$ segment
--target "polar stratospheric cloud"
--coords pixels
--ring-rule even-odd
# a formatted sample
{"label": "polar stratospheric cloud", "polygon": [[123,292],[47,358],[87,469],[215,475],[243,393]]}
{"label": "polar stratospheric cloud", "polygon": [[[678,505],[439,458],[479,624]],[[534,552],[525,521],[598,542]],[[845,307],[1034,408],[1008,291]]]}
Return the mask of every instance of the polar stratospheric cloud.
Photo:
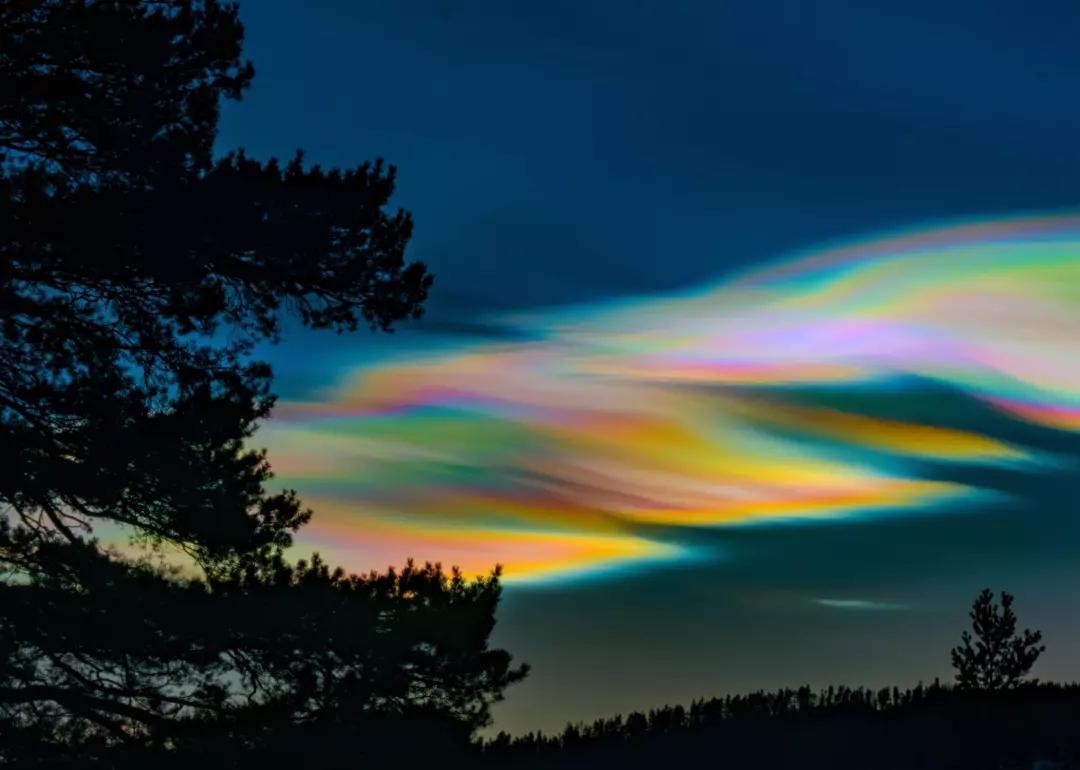
{"label": "polar stratospheric cloud", "polygon": [[[480,573],[501,562],[509,581],[575,579],[677,560],[724,558],[697,536],[703,529],[820,519],[840,523],[864,516],[950,515],[959,506],[993,505],[1000,493],[979,485],[976,474],[941,473],[940,468],[1038,466],[1062,461],[983,427],[1004,423],[1070,431],[1080,426],[1080,217],[1050,216],[995,220],[913,231],[801,254],[692,292],[573,307],[495,319],[507,332],[496,341],[471,340],[382,362],[342,362],[343,377],[316,400],[282,402],[260,437],[268,446],[280,482],[296,488],[317,513],[300,542],[355,570],[382,567],[413,555]],[[976,406],[985,421],[948,409],[959,400]]]}

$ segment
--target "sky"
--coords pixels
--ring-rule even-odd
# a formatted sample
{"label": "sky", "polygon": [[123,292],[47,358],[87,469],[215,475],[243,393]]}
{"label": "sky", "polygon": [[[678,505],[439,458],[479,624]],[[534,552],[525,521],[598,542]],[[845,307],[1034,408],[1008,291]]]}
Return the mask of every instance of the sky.
{"label": "sky", "polygon": [[361,572],[414,558],[459,565],[470,575],[504,564],[506,589],[494,639],[533,669],[495,710],[496,727],[518,732],[716,694],[801,684],[904,685],[949,676],[948,653],[984,585],[1016,594],[1021,621],[1044,630],[1048,650],[1035,672],[1043,678],[1080,679],[1076,491],[1080,469],[1080,45],[1080,7],[1066,2],[735,2],[370,0],[366,2],[248,0],[241,9],[257,79],[243,102],[225,107],[218,147],[286,158],[302,147],[311,161],[341,167],[379,156],[398,166],[397,204],[413,212],[417,226],[407,254],[428,264],[437,277],[425,317],[389,335],[316,334],[293,328],[265,357],[274,365],[280,405],[256,438],[269,449],[278,482],[297,489],[316,513],[297,545]]}

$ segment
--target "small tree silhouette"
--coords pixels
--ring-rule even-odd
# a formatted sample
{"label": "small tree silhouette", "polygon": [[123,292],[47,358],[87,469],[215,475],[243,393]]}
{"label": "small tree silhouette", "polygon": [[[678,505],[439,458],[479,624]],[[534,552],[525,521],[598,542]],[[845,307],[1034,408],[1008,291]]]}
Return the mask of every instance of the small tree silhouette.
{"label": "small tree silhouette", "polygon": [[1045,648],[1041,632],[1026,629],[1019,635],[1016,630],[1016,616],[1012,609],[1014,597],[1006,592],[1001,593],[1000,607],[995,602],[992,590],[984,589],[974,602],[970,614],[974,636],[968,631],[963,632],[960,645],[952,649],[951,655],[958,688],[969,690],[1001,690],[1014,688],[1019,685]]}

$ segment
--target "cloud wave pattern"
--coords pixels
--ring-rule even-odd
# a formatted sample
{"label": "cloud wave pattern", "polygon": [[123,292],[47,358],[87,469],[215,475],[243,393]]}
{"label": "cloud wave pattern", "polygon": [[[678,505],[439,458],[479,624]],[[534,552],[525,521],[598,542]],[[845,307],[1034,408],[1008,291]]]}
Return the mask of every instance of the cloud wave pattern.
{"label": "cloud wave pattern", "polygon": [[[678,560],[722,558],[701,530],[822,520],[839,524],[868,516],[941,515],[997,494],[960,473],[953,478],[941,468],[1038,466],[1060,461],[989,426],[1004,422],[1060,431],[1080,429],[1080,216],[1052,215],[965,222],[902,232],[801,253],[695,291],[530,312],[486,320],[508,333],[369,363],[340,360],[321,397],[281,403],[261,435],[281,481],[298,489],[317,514],[299,541],[356,570],[400,562],[410,554],[478,573],[501,562],[510,581],[578,579]],[[957,397],[996,420],[965,419],[951,408]]]}

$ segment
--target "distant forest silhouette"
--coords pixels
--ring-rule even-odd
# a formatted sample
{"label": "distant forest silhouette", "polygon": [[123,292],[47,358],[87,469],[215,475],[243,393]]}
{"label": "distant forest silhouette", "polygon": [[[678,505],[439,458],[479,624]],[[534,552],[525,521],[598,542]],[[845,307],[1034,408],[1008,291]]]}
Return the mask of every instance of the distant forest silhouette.
{"label": "distant forest silhouette", "polygon": [[492,768],[645,768],[662,767],[803,768],[988,768],[1075,767],[1080,755],[1080,685],[1042,684],[1027,677],[1044,648],[1039,631],[1018,630],[1012,595],[1002,592],[999,602],[985,589],[970,608],[971,630],[962,632],[960,644],[951,650],[957,684],[944,684],[936,680],[928,686],[871,688],[831,687],[817,691],[807,687],[696,700],[687,707],[675,705],[567,726],[560,735],[529,734],[515,738],[503,733],[482,745],[480,756]]}
{"label": "distant forest silhouette", "polygon": [[502,768],[605,768],[710,767],[749,768],[1009,768],[1074,768],[1080,753],[1080,685],[1026,684],[1013,690],[996,692],[967,691],[936,682],[907,689],[832,687],[816,692],[807,687],[696,700],[688,706],[669,706],[569,726],[559,735],[529,734],[513,738],[503,733],[483,746],[481,755],[487,766]]}
{"label": "distant forest silhouette", "polygon": [[980,594],[971,611],[972,626],[952,652],[957,684],[898,689],[805,688],[711,699],[568,726],[561,735],[477,738],[497,700],[529,670],[489,643],[501,591],[499,569],[475,581],[431,563],[354,576],[318,558],[292,562],[286,552],[311,515],[292,490],[276,490],[266,453],[249,447],[257,425],[274,407],[270,367],[250,358],[256,344],[276,341],[288,313],[312,330],[386,330],[421,313],[433,280],[425,265],[404,259],[413,224],[407,211],[388,211],[395,170],[379,161],[342,169],[250,159],[241,151],[213,157],[221,98],[240,99],[255,71],[242,57],[243,30],[235,7],[212,0],[2,0],[0,12],[0,764],[15,768],[208,768],[382,767],[403,763],[475,768],[616,767],[1030,767],[1036,760],[1069,766],[1080,753],[1080,688],[1028,679],[1043,647],[1040,633],[1018,628],[1011,595]]}

